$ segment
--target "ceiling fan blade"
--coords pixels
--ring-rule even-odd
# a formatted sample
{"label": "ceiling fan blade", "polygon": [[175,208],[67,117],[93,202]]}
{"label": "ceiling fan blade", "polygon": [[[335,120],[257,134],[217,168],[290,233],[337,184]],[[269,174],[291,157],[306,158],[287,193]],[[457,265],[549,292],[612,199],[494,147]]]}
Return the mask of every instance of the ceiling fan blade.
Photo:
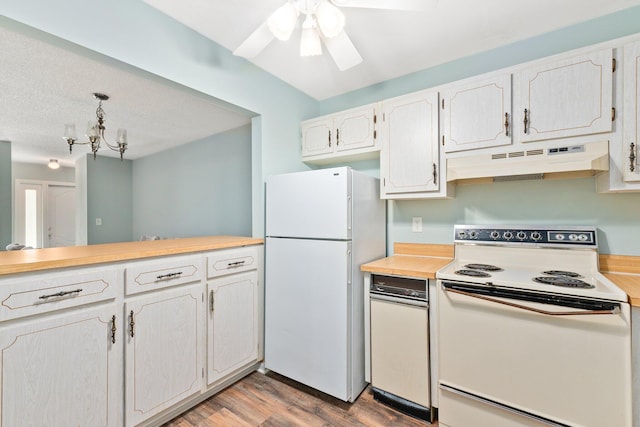
{"label": "ceiling fan blade", "polygon": [[438,0],[331,0],[336,6],[345,7],[373,8],[376,9],[401,10],[416,11],[425,10],[429,7],[434,5]]}
{"label": "ceiling fan blade", "polygon": [[350,39],[343,30],[342,32],[335,37],[331,38],[327,38],[321,35],[324,44],[340,71],[344,71],[357,65],[362,62],[362,58]]}
{"label": "ceiling fan blade", "polygon": [[262,25],[257,28],[240,46],[233,51],[233,54],[239,56],[247,58],[252,58],[256,56],[275,38],[269,29],[266,20]]}

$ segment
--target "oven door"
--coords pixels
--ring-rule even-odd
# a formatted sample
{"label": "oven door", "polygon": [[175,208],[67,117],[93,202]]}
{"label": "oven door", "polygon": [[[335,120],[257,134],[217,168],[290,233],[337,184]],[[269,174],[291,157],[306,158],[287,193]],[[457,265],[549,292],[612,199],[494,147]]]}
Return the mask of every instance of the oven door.
{"label": "oven door", "polygon": [[438,283],[439,295],[440,418],[442,426],[461,427],[476,425],[483,420],[490,420],[491,426],[540,425],[596,426],[604,425],[626,427],[631,425],[630,309],[627,303],[601,302],[581,298],[556,296],[546,303],[540,294],[443,280]]}

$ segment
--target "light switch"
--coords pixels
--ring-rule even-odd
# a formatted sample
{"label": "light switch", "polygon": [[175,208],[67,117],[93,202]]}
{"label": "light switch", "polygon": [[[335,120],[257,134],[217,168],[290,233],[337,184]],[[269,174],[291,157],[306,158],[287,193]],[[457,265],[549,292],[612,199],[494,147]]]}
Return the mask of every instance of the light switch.
{"label": "light switch", "polygon": [[101,226],[102,224],[102,219],[100,218],[96,218],[95,222],[96,226]]}
{"label": "light switch", "polygon": [[422,232],[422,217],[413,217],[412,220],[412,231],[415,232]]}

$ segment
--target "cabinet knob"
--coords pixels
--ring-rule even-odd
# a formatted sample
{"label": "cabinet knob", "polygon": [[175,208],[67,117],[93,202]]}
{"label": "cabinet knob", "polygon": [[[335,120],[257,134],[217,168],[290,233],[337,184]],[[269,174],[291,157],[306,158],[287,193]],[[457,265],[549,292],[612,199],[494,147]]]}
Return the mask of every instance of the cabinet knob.
{"label": "cabinet knob", "polygon": [[116,342],[116,333],[117,329],[116,324],[116,317],[114,314],[112,317],[111,336],[111,341],[114,345]]}
{"label": "cabinet knob", "polygon": [[508,138],[509,134],[509,114],[507,111],[505,114],[505,120],[504,124],[505,128],[505,134]]}
{"label": "cabinet knob", "polygon": [[635,145],[632,141],[630,144],[630,152],[629,157],[630,167],[629,165],[630,172],[634,172],[635,170],[635,162],[636,158],[635,149]]}
{"label": "cabinet knob", "polygon": [[132,309],[130,312],[130,318],[129,325],[130,331],[129,329],[130,337],[133,338],[134,336],[134,328],[135,324],[134,319],[134,313]]}
{"label": "cabinet knob", "polygon": [[529,113],[528,109],[525,108],[524,111],[524,117],[523,121],[524,125],[524,133],[527,134],[528,132],[528,127],[529,121],[528,117]]}

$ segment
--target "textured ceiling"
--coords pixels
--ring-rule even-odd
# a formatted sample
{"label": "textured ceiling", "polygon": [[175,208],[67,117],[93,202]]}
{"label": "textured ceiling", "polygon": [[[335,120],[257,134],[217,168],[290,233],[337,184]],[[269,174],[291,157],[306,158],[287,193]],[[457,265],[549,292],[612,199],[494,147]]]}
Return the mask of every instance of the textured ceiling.
{"label": "textured ceiling", "polygon": [[[89,120],[94,120],[97,102],[91,93],[101,92],[111,96],[102,106],[106,113],[106,135],[111,143],[115,139],[117,128],[126,128],[128,132],[129,146],[124,158],[135,159],[250,123],[250,113],[232,109],[215,99],[112,60],[99,60],[95,54],[92,58],[4,28],[0,27],[0,90],[2,100],[0,104],[0,140],[12,141],[12,161],[44,164],[50,158],[57,158],[63,166],[74,166],[75,159],[91,151],[88,146],[74,146],[72,156],[63,137],[65,123],[75,123],[80,141],[85,141],[84,134]],[[120,153],[114,152],[103,146],[98,154],[117,157]]]}

